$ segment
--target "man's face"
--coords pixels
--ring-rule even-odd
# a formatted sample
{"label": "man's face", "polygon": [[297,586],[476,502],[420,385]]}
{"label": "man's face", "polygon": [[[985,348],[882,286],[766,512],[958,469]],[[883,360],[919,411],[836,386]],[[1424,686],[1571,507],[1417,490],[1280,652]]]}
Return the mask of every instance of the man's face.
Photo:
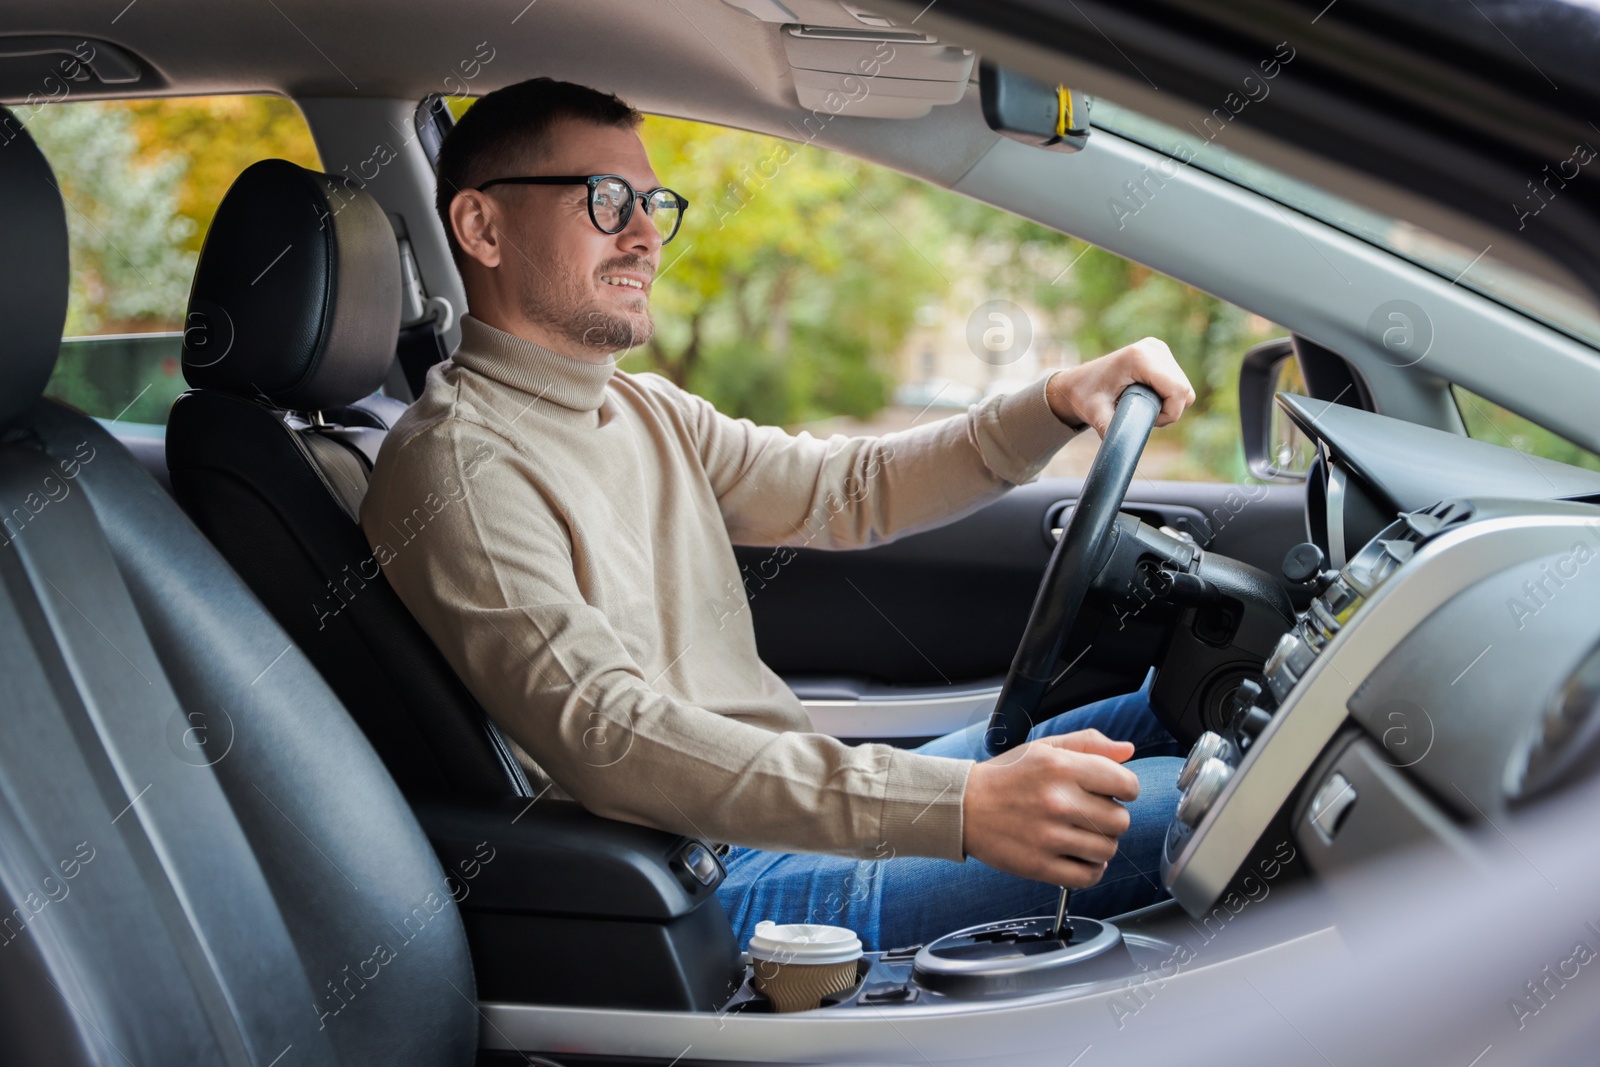
{"label": "man's face", "polygon": [[[489,193],[504,205],[501,228],[506,244],[501,261],[518,279],[516,299],[523,317],[564,340],[578,358],[597,359],[646,343],[653,334],[648,295],[660,264],[661,236],[637,200],[627,225],[617,234],[605,235],[590,221],[587,187],[577,186],[497,186]],[[641,140],[633,130],[566,121],[552,128],[545,153],[515,175],[619,175],[641,193],[660,187]]]}

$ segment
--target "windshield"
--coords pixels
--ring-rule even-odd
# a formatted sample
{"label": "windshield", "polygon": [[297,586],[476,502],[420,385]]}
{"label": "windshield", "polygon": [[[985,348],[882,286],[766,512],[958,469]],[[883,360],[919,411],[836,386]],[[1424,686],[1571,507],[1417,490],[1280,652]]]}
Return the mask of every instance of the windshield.
{"label": "windshield", "polygon": [[1588,301],[1494,256],[1492,245],[1485,249],[1470,249],[1416,225],[1363,207],[1296,179],[1202,138],[1097,97],[1091,109],[1092,124],[1130,140],[1250,189],[1402,257],[1596,347],[1600,347],[1600,314]]}

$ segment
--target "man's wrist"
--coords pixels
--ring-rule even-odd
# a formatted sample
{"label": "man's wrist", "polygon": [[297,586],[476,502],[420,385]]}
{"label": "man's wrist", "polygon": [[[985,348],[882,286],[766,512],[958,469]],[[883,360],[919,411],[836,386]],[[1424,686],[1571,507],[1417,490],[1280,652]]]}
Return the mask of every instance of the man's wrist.
{"label": "man's wrist", "polygon": [[1081,430],[1086,426],[1086,422],[1079,414],[1072,395],[1071,385],[1075,376],[1071,369],[1056,370],[1046,380],[1045,389],[1046,400],[1057,419],[1074,430]]}

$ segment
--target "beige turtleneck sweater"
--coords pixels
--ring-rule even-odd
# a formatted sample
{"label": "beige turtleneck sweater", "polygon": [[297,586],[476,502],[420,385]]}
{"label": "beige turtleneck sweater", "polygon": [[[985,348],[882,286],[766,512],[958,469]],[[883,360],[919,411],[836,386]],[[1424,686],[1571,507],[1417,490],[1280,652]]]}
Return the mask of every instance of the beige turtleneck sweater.
{"label": "beige turtleneck sweater", "polygon": [[1050,411],[1043,381],[943,420],[875,438],[815,438],[730,418],[664,379],[567,358],[466,316],[455,358],[430,370],[425,391],[386,438],[362,510],[362,525],[388,580],[500,728],[566,793],[597,814],[700,837],[768,849],[876,857],[898,854],[962,860],[962,802],[970,761],[923,756],[878,743],[853,746],[816,733],[800,701],[759,658],[733,544],[841,549],[867,546],[951,520],[1036,477],[1044,462],[1074,433]]}

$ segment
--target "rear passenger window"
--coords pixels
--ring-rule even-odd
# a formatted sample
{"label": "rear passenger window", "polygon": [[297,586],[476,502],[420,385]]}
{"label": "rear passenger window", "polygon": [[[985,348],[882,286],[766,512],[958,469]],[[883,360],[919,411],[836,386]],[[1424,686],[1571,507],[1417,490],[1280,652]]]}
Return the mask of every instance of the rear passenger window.
{"label": "rear passenger window", "polygon": [[311,134],[297,106],[283,97],[245,95],[132,101],[54,103],[17,113],[54,168],[67,209],[71,262],[71,288],[61,356],[45,394],[98,418],[163,425],[172,401],[186,388],[180,366],[183,315],[199,249],[216,208],[237,174],[259,159],[278,157],[320,170]]}

